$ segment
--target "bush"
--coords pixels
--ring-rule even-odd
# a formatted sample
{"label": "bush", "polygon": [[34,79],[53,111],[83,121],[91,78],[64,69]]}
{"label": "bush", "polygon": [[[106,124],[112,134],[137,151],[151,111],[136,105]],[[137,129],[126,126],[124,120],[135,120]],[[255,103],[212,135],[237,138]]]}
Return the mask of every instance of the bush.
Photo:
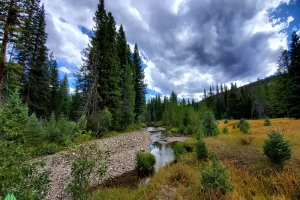
{"label": "bush", "polygon": [[244,136],[241,138],[241,142],[243,145],[247,145],[251,144],[254,139],[254,137],[248,136]]}
{"label": "bush", "polygon": [[178,133],[179,129],[176,127],[172,127],[170,130],[171,133]]}
{"label": "bush", "polygon": [[[87,199],[88,191],[88,187],[91,182],[95,183],[96,182],[100,183],[103,182],[107,169],[107,161],[108,155],[100,150],[99,149],[96,144],[86,145],[88,146],[81,145],[67,156],[73,160],[71,171],[72,180],[70,184],[68,184],[66,191],[73,196],[73,199],[83,200]],[[75,158],[71,157],[75,154]]]}
{"label": "bush", "polygon": [[224,124],[227,124],[228,122],[227,118],[226,120],[225,118]]}
{"label": "bush", "polygon": [[202,122],[203,130],[205,136],[215,136],[219,134],[219,130],[215,119],[214,116],[213,112],[211,111],[206,111],[203,118]]}
{"label": "bush", "polygon": [[51,143],[43,142],[43,143],[35,147],[33,152],[33,156],[38,156],[51,155],[56,153],[60,151],[61,149],[61,147],[55,143]]}
{"label": "bush", "polygon": [[240,128],[241,132],[245,133],[243,134],[248,134],[249,133],[250,125],[248,121],[242,118],[238,124],[237,127]]}
{"label": "bush", "polygon": [[227,126],[223,128],[222,131],[224,134],[227,134],[229,131]]}
{"label": "bush", "polygon": [[138,170],[146,172],[150,172],[154,170],[154,166],[156,162],[155,156],[153,154],[144,152],[139,152],[137,155],[137,164]]}
{"label": "bush", "polygon": [[291,150],[289,142],[284,140],[284,139],[283,135],[279,132],[273,130],[268,135],[269,139],[265,140],[263,148],[264,149],[264,153],[273,163],[278,164],[283,166],[288,159],[290,159],[292,153]]}
{"label": "bush", "polygon": [[201,140],[200,139],[196,145],[196,150],[197,158],[200,160],[207,159],[208,157],[208,152],[205,142]]}
{"label": "bush", "polygon": [[269,118],[266,118],[264,122],[264,126],[271,126],[271,120],[270,122]]}
{"label": "bush", "polygon": [[46,139],[51,143],[56,143],[60,145],[66,146],[71,143],[71,139],[72,141],[76,136],[76,124],[73,122],[68,121],[64,116],[62,116],[57,120],[56,121],[55,117],[53,113],[50,118],[49,122],[46,123]]}
{"label": "bush", "polygon": [[197,132],[196,130],[195,136],[197,140],[200,140],[204,138],[203,128],[200,126],[199,128],[198,126]]}
{"label": "bush", "polygon": [[7,102],[0,109],[0,140],[2,139],[10,141],[23,139],[22,136],[24,127],[28,120],[29,119],[28,114],[28,110],[29,110],[27,106],[23,104],[19,96],[19,92],[15,91],[9,98]]}
{"label": "bush", "polygon": [[212,167],[209,169],[203,170],[201,173],[201,183],[204,190],[204,191],[209,192],[219,192],[224,195],[225,194],[233,190],[233,187],[229,180],[229,175],[227,171],[224,167],[222,167],[218,160],[214,159],[213,162]]}
{"label": "bush", "polygon": [[4,142],[0,142],[0,186],[0,199],[4,199],[7,193],[13,193],[17,199],[44,199],[48,189],[49,183],[49,179],[50,171],[44,170],[41,168],[45,165],[42,162],[32,163],[27,162],[29,158],[29,155],[21,145],[16,146],[11,143]]}
{"label": "bush", "polygon": [[174,148],[174,153],[175,159],[176,161],[180,158],[178,157],[185,152],[184,144],[182,143],[177,143]]}

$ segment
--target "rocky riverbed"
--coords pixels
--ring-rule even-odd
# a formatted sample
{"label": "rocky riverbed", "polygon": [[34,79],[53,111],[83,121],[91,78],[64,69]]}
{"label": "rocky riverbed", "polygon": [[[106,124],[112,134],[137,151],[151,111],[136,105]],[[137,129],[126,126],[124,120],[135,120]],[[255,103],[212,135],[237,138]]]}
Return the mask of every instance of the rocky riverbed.
{"label": "rocky riverbed", "polygon": [[[127,133],[116,136],[110,138],[92,141],[89,143],[95,143],[99,146],[101,150],[110,152],[109,161],[110,163],[108,169],[106,178],[109,179],[119,176],[124,173],[134,170],[136,166],[136,152],[143,151],[150,152],[150,134],[146,131],[136,131],[138,132]],[[50,186],[47,198],[52,200],[67,199],[71,198],[65,192],[66,187],[70,183],[71,179],[70,174],[72,161],[66,158],[67,150],[56,154],[44,157],[42,160],[44,160],[46,164],[45,169],[51,171],[50,178]]]}

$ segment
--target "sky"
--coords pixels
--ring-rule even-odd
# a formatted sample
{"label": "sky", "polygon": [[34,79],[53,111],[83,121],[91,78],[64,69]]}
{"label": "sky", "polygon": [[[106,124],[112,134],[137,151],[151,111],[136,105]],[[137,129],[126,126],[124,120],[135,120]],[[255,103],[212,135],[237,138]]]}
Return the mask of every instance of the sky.
{"label": "sky", "polygon": [[[203,96],[204,88],[209,89],[210,85],[235,83],[239,86],[273,75],[276,71],[276,63],[281,52],[289,47],[290,36],[294,30],[300,34],[300,0],[169,0],[105,0],[106,11],[111,11],[117,23],[117,28],[122,24],[126,33],[127,40],[131,47],[137,42],[142,57],[147,87],[147,100],[157,94],[169,95],[173,89],[180,98],[193,98],[200,101]],[[57,60],[61,78],[66,73],[69,79],[70,91],[74,91],[75,81],[73,74],[82,64],[81,52],[89,43],[92,29],[94,24],[93,19],[99,0],[41,0],[45,4],[47,25],[46,30],[48,34],[47,46],[54,54]]]}

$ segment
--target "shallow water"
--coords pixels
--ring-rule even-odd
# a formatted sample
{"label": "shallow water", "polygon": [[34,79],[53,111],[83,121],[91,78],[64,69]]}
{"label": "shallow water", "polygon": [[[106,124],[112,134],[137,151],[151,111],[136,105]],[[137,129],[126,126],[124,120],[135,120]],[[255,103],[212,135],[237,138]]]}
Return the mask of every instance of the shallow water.
{"label": "shallow water", "polygon": [[[163,134],[160,132],[164,130],[165,129],[161,128],[148,127],[147,130],[149,132],[151,140],[150,146],[151,152],[155,157],[156,159],[156,163],[154,167],[156,173],[161,167],[162,167],[174,161],[174,152],[171,146],[171,143],[167,143]],[[147,184],[150,180],[150,176],[146,176],[140,177],[139,178],[137,170],[133,170],[122,175],[107,181],[106,180],[105,187],[119,187],[136,188],[143,185]]]}

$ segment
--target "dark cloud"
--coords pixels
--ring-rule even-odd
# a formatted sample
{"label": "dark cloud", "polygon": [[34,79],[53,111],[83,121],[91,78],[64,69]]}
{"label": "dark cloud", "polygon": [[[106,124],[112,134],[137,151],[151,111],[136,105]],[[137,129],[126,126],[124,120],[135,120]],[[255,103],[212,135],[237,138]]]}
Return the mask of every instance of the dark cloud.
{"label": "dark cloud", "polygon": [[[189,94],[200,93],[211,84],[222,83],[228,83],[232,81],[238,81],[245,82],[249,80],[255,80],[259,77],[263,78],[274,70],[274,64],[285,45],[286,35],[277,33],[285,27],[281,24],[272,27],[267,11],[280,5],[281,0],[267,0],[263,1],[257,0],[183,0],[176,9],[175,4],[181,1],[168,0],[164,1],[158,0],[144,1],[138,0],[106,0],[106,9],[112,12],[118,24],[123,24],[128,40],[131,44],[137,43],[149,60],[146,70],[146,80],[150,87],[164,94],[169,94],[171,90],[175,90],[180,94]],[[92,19],[87,19],[96,9],[98,1],[94,0],[83,1],[79,0],[68,0],[63,2],[73,9],[80,8],[84,12],[75,18],[82,27],[92,28]],[[272,49],[270,43],[274,44]]]}

